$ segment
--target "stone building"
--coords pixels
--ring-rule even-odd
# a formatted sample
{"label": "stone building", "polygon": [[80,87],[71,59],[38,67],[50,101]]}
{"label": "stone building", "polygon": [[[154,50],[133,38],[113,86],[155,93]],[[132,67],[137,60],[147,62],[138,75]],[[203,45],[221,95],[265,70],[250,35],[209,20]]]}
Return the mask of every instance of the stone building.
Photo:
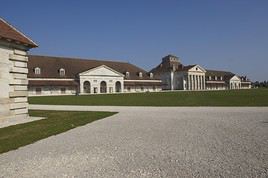
{"label": "stone building", "polygon": [[27,51],[32,48],[36,47],[38,45],[0,17],[0,122],[6,119],[17,118],[27,118],[28,116],[27,84],[28,84],[27,76],[28,72],[27,63],[28,59],[27,55]]}
{"label": "stone building", "polygon": [[162,80],[162,88],[165,90],[214,90],[237,89],[247,89],[251,88],[251,82],[245,77],[241,77],[237,75],[230,72],[222,71],[211,70],[205,69],[199,65],[189,65],[185,66],[180,62],[179,58],[173,55],[168,55],[163,58],[161,63],[156,67],[150,71],[154,76]]}
{"label": "stone building", "polygon": [[84,94],[112,93],[133,92],[149,92],[160,91],[162,88],[162,81],[152,76],[154,75],[132,64],[124,62],[108,61],[84,59],[45,56],[29,55],[29,59],[28,63],[29,71],[28,77],[29,81],[29,85],[28,89],[31,96],[57,95]]}

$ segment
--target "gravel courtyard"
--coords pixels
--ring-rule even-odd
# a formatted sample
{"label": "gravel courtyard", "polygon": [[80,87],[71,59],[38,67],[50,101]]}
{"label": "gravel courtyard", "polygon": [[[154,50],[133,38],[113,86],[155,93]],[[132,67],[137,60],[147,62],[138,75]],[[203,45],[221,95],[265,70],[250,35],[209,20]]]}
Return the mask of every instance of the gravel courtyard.
{"label": "gravel courtyard", "polygon": [[120,111],[115,115],[40,141],[13,151],[0,155],[0,177],[125,177],[268,177],[268,108],[244,107],[132,107],[97,107],[77,106],[73,107],[65,106],[32,106],[32,108],[42,107],[47,109],[86,110],[95,110]]}

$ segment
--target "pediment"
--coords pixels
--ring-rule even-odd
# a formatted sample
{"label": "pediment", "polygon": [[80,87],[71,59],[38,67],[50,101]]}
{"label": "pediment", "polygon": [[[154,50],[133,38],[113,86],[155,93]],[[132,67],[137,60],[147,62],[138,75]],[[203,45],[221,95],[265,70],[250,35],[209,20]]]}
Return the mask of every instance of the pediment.
{"label": "pediment", "polygon": [[101,65],[101,66],[96,67],[92,69],[90,69],[79,74],[81,76],[105,76],[120,77],[124,77],[124,75],[105,65]]}
{"label": "pediment", "polygon": [[196,65],[194,66],[187,71],[191,72],[206,72],[206,70],[200,66],[198,65]]}
{"label": "pediment", "polygon": [[231,81],[241,81],[241,80],[238,76],[234,75],[230,80]]}

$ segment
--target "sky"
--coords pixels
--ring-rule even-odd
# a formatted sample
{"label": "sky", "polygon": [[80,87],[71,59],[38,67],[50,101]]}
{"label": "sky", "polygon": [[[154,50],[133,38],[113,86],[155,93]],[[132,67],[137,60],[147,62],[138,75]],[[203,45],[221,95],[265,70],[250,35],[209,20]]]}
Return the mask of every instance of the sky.
{"label": "sky", "polygon": [[111,0],[46,0],[42,1],[32,0],[2,0],[0,16],[31,38],[40,46],[31,50],[30,54],[73,57],[107,60],[125,61],[149,70],[158,65],[164,56],[171,54],[178,56],[184,65],[197,64],[206,69],[211,69],[231,71],[239,75],[247,75],[252,81],[258,81],[268,80],[268,0],[262,0]]}

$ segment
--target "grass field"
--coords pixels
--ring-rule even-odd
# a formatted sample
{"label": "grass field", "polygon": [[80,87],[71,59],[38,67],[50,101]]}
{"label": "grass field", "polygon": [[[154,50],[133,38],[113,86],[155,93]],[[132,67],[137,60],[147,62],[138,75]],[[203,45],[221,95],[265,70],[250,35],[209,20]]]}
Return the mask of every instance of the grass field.
{"label": "grass field", "polygon": [[79,112],[57,111],[29,111],[30,115],[33,116],[44,117],[48,118],[44,119],[27,123],[21,124],[16,125],[3,128],[0,128],[0,153],[2,153],[19,148],[19,147],[30,144],[44,138],[61,133],[79,126],[81,126],[99,119],[101,119],[112,115],[116,113],[108,112]]}
{"label": "grass field", "polygon": [[72,96],[57,96],[35,97],[30,97],[29,100],[30,104],[38,104],[61,105],[96,105],[119,106],[268,106],[268,89],[253,89],[249,90],[236,90],[214,91],[185,91],[170,92],[148,93],[117,94],[92,95]]}

